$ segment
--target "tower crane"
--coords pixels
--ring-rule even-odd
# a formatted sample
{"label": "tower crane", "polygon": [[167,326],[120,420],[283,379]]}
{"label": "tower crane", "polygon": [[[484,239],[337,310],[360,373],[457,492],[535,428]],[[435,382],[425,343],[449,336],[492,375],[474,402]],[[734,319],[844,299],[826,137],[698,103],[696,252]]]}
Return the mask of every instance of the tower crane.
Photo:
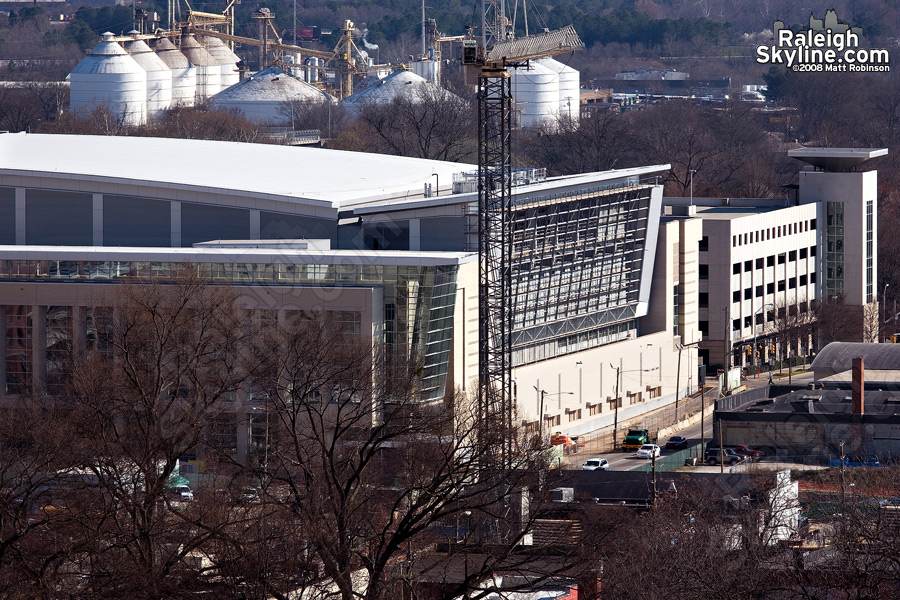
{"label": "tower crane", "polygon": [[479,146],[478,165],[479,287],[479,354],[478,419],[481,430],[499,432],[504,441],[501,462],[506,465],[513,452],[512,419],[514,404],[512,378],[512,292],[511,259],[513,252],[513,234],[511,226],[512,171],[511,166],[511,77],[507,68],[525,66],[529,60],[571,52],[585,46],[572,26],[516,39],[509,34],[503,0],[482,0],[482,20],[480,41],[470,35],[464,40],[462,61],[466,69],[466,82],[477,83]]}

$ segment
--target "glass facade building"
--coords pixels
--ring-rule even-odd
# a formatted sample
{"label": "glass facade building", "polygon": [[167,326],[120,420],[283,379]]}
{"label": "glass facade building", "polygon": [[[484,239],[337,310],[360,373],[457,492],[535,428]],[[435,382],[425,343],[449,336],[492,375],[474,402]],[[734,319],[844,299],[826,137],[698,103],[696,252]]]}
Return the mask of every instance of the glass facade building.
{"label": "glass facade building", "polygon": [[[189,268],[214,285],[245,286],[289,286],[301,288],[376,288],[383,305],[372,308],[374,314],[362,321],[372,323],[372,338],[385,344],[391,352],[421,361],[420,398],[427,401],[444,398],[451,350],[458,269],[457,259],[445,260],[446,264],[401,264],[392,256],[391,264],[378,264],[375,254],[352,262],[345,256],[325,253],[315,256],[315,263],[294,262],[289,251],[268,255],[260,261],[230,262],[215,260],[215,252],[185,254],[183,261],[110,260],[88,260],[71,258],[66,260],[16,259],[0,260],[0,282],[88,283],[100,286],[118,283],[175,283],[178,274]],[[73,346],[107,348],[111,316],[100,307],[86,307],[78,320],[73,316],[73,306],[43,306],[38,309],[19,300],[18,304],[0,304],[4,314],[5,366],[5,393],[10,394],[26,393],[33,377],[35,346],[40,344],[42,357],[40,377],[51,394],[62,390],[62,365]],[[327,310],[341,321],[358,325],[361,321],[357,311],[336,308]],[[249,319],[254,322],[266,320],[264,313],[278,312],[251,310]]]}

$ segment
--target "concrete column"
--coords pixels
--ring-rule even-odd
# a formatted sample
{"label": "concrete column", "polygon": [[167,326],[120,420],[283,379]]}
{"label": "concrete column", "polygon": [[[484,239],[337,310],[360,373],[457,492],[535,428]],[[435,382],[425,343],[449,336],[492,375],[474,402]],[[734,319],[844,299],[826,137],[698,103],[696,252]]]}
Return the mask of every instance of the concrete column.
{"label": "concrete column", "polygon": [[181,208],[181,203],[173,200],[170,204],[171,234],[171,246],[176,248],[182,246],[182,231]]}
{"label": "concrete column", "polygon": [[72,307],[73,329],[73,336],[72,343],[73,353],[75,357],[83,356],[86,352],[87,315],[87,311],[86,307],[78,306]]}
{"label": "concrete column", "polygon": [[18,186],[15,190],[15,237],[17,245],[26,245],[26,206],[25,189]]}
{"label": "concrete column", "polygon": [[261,239],[261,227],[260,210],[250,210],[249,215],[250,220],[249,225],[249,233],[250,239],[257,240]]}
{"label": "concrete column", "polygon": [[32,306],[32,332],[32,390],[35,395],[43,395],[46,391],[46,348],[47,344],[46,333],[46,307],[42,306]]}
{"label": "concrete column", "polygon": [[103,195],[96,193],[92,195],[93,205],[93,246],[102,246],[104,234],[103,227]]}
{"label": "concrete column", "polygon": [[0,304],[0,395],[4,395],[7,393],[6,388],[7,382],[6,377],[7,371],[7,367],[6,363],[7,359],[6,320],[6,307]]}
{"label": "concrete column", "polygon": [[409,251],[419,251],[421,247],[420,219],[409,219]]}

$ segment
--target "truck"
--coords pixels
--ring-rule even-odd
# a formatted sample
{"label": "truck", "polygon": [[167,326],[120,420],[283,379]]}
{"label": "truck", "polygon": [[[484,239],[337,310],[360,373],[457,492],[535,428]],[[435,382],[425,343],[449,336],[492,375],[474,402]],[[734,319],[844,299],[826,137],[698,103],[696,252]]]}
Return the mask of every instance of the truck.
{"label": "truck", "polygon": [[656,438],[650,436],[649,430],[645,429],[629,429],[628,432],[621,445],[622,451],[637,451],[643,444],[656,443]]}

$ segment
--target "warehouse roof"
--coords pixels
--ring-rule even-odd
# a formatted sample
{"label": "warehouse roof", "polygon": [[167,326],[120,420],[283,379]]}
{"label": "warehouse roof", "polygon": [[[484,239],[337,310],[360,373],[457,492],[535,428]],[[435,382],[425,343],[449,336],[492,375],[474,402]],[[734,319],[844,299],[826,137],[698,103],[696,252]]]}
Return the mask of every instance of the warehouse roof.
{"label": "warehouse roof", "polygon": [[900,370],[900,344],[849,343],[845,342],[834,342],[827,345],[821,350],[812,363],[810,368],[816,373],[817,379],[821,376],[842,372],[851,369],[853,357],[862,357],[864,361],[865,370]]}
{"label": "warehouse roof", "polygon": [[[474,170],[475,165],[377,154],[233,142],[164,138],[9,133],[0,135],[0,177],[28,175],[49,179],[85,181],[86,192],[94,182],[180,188],[233,196],[268,197],[337,209],[357,202],[422,196],[425,183],[435,183],[435,173],[448,187],[455,173]],[[41,187],[53,187],[50,182]]]}

